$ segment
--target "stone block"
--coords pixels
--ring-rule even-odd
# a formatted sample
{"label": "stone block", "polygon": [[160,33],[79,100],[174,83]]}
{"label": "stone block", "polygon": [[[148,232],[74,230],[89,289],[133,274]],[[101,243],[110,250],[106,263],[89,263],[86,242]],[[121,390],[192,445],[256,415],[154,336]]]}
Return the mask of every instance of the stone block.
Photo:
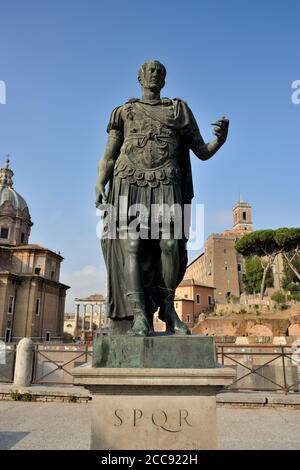
{"label": "stone block", "polygon": [[235,376],[235,372],[232,368],[220,367],[197,369],[176,369],[96,368],[88,364],[73,369],[74,383],[86,386],[92,393],[92,449],[123,450],[137,450],[157,449],[168,450],[217,449],[216,428],[216,393],[225,385],[229,385]]}
{"label": "stone block", "polygon": [[96,338],[94,342],[93,367],[123,368],[167,368],[176,369],[187,368],[191,369],[196,368],[212,368],[216,366],[216,354],[214,340],[212,337],[206,337],[194,335],[190,336],[179,336],[173,335],[142,337],[117,336],[104,336]]}
{"label": "stone block", "polygon": [[249,340],[248,337],[240,336],[236,338],[235,344],[238,345],[247,345],[249,344]]}

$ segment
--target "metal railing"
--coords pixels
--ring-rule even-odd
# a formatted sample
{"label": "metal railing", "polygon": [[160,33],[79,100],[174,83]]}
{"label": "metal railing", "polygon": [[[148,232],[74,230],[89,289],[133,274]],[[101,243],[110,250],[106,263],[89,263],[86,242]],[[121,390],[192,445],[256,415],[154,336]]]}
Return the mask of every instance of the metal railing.
{"label": "metal railing", "polygon": [[73,384],[73,378],[71,371],[73,368],[84,364],[92,359],[92,348],[87,345],[64,345],[36,344],[35,346],[33,367],[32,384],[52,384],[54,385]]}
{"label": "metal railing", "polygon": [[0,383],[11,383],[13,382],[15,366],[16,354],[16,344],[8,344],[10,343],[6,344],[1,352],[3,356],[3,360],[0,361]]}
{"label": "metal railing", "polygon": [[255,345],[251,346],[233,345],[217,345],[217,351],[218,361],[221,365],[230,366],[236,368],[237,374],[236,378],[232,384],[226,387],[227,389],[243,391],[281,391],[287,393],[300,391],[300,348],[297,349],[291,346],[281,346],[267,345],[259,346]]}
{"label": "metal railing", "polygon": [[[287,393],[300,391],[300,345],[278,346],[263,344],[241,345],[217,343],[217,355],[219,364],[236,368],[236,379],[226,389],[238,391],[279,391]],[[73,377],[71,372],[73,368],[92,360],[92,347],[87,345],[42,343],[35,345],[32,378],[32,384],[61,384],[73,384]],[[5,364],[0,364],[0,383],[13,383],[16,349],[16,344],[5,344]]]}

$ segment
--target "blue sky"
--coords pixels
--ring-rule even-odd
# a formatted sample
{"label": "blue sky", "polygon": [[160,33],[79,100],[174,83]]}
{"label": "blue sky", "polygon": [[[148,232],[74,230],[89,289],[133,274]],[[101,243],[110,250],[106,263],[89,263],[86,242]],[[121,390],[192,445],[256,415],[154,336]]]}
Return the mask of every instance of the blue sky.
{"label": "blue sky", "polygon": [[226,144],[211,161],[202,162],[193,157],[195,202],[205,203],[205,233],[218,232],[231,227],[231,211],[240,194],[253,205],[253,220],[256,228],[300,225],[299,144],[300,105],[291,104],[292,82],[300,78],[299,58],[300,30],[299,26],[300,4],[298,0],[280,1],[262,0],[192,1],[135,1],[68,0],[20,1],[11,0],[0,4],[1,25],[0,34],[0,79],[7,83],[7,104],[0,106],[0,157],[3,162],[8,151],[12,156],[11,164],[15,174],[15,188],[27,200],[34,223],[30,240],[61,252],[64,257],[61,280],[72,285],[67,306],[70,311],[73,296],[104,292],[105,272],[96,234],[97,221],[94,205],[94,192],[97,164],[105,146],[107,123],[111,110],[131,97],[140,95],[137,73],[140,64],[154,57],[165,64],[168,71],[163,96],[184,98],[191,107],[206,141],[212,138],[210,122],[223,115],[230,117],[230,135]]}

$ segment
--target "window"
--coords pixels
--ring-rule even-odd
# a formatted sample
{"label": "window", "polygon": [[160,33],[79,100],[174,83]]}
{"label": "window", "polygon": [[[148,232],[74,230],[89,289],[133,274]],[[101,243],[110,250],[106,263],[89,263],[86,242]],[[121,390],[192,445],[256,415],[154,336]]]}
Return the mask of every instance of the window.
{"label": "window", "polygon": [[45,341],[48,342],[50,341],[51,337],[51,332],[47,331],[49,332],[46,332],[46,336]]}
{"label": "window", "polygon": [[247,212],[243,211],[243,221],[246,221],[246,213]]}
{"label": "window", "polygon": [[178,302],[175,303],[175,308],[178,308]]}
{"label": "window", "polygon": [[225,254],[227,251],[225,247],[224,252]]}
{"label": "window", "polygon": [[51,271],[51,280],[53,280],[54,279],[55,271]]}
{"label": "window", "polygon": [[35,311],[35,315],[38,316],[39,316],[40,312],[40,299],[38,299],[40,298],[36,299]]}
{"label": "window", "polygon": [[241,263],[238,263],[237,267],[239,272],[243,271],[242,270],[242,266]]}
{"label": "window", "polygon": [[35,269],[35,274],[40,275],[41,271],[41,269],[42,268],[38,267],[36,268]]}
{"label": "window", "polygon": [[9,234],[9,228],[5,227],[1,227],[0,238],[7,239]]}
{"label": "window", "polygon": [[184,298],[188,298],[188,295],[186,294],[185,293]]}
{"label": "window", "polygon": [[200,304],[201,303],[200,294],[196,294],[196,304]]}
{"label": "window", "polygon": [[7,343],[11,342],[11,328],[7,328],[5,334],[5,342],[7,342]]}
{"label": "window", "polygon": [[9,298],[8,307],[8,314],[13,314],[14,312],[14,296],[10,296]]}
{"label": "window", "polygon": [[208,305],[211,306],[212,304],[212,296],[210,295],[208,295]]}
{"label": "window", "polygon": [[188,313],[186,317],[188,319],[186,320],[188,324],[190,321],[190,316]]}
{"label": "window", "polygon": [[22,233],[21,236],[21,243],[22,245],[25,241],[25,233]]}
{"label": "window", "polygon": [[227,271],[228,270],[228,266],[226,264],[225,266],[225,270]]}

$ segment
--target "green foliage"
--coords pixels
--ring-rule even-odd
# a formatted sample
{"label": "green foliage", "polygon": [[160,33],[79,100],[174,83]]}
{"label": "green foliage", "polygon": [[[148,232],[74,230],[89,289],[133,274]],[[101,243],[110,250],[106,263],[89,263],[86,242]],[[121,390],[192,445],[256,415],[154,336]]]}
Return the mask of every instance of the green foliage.
{"label": "green foliage", "polygon": [[278,251],[279,247],[276,240],[275,235],[275,231],[270,229],[265,230],[259,230],[243,235],[235,244],[236,250],[244,256],[253,256],[255,255],[260,257],[270,255],[277,251]]}
{"label": "green foliage", "polygon": [[300,302],[300,293],[294,293],[292,294],[287,296],[287,298],[289,301],[294,300],[292,301]]}
{"label": "green foliage", "polygon": [[[284,290],[294,292],[298,290],[300,286],[299,284],[299,280],[296,275],[289,266],[285,258],[284,260],[284,277],[282,282],[282,286]],[[298,272],[300,272],[300,255],[293,260],[293,265]],[[289,257],[291,257],[292,253],[288,253]]]}
{"label": "green foliage", "polygon": [[[246,234],[236,242],[235,247],[237,251],[246,257],[253,256],[259,257],[265,269],[274,262],[275,257],[278,253],[282,253],[284,260],[285,277],[283,283],[284,290],[296,291],[299,286],[300,282],[300,228],[280,228],[276,230],[259,230]],[[258,269],[255,276],[245,273],[244,280],[247,293],[258,292],[258,281],[255,277],[260,278],[260,273]],[[263,296],[263,292],[265,288],[264,281],[261,285],[261,296]],[[265,285],[270,287],[270,280],[267,280]]]}
{"label": "green foliage", "polygon": [[272,294],[271,299],[272,300],[278,304],[284,304],[284,303],[286,299],[284,293],[280,291],[276,291]]}
{"label": "green foliage", "polygon": [[76,403],[77,401],[77,397],[76,397],[72,395],[72,397],[71,395],[68,399],[69,403]]}
{"label": "green foliage", "polygon": [[284,250],[285,252],[289,252],[295,250],[300,244],[300,228],[280,228],[275,231],[275,240],[278,246]]}
{"label": "green foliage", "polygon": [[[283,252],[284,260],[284,270],[285,276],[283,282],[283,287],[285,290],[294,291],[299,287],[300,275],[300,228],[281,228],[276,231],[275,237],[278,244],[281,248]],[[298,273],[298,276],[295,274]]]}
{"label": "green foliage", "polygon": [[10,394],[13,400],[18,401],[35,401],[35,397],[29,393],[28,392],[22,393],[21,393],[17,390],[13,391],[11,391]]}
{"label": "green foliage", "polygon": [[[243,277],[243,281],[245,286],[245,290],[247,294],[254,294],[260,292],[261,284],[263,276],[263,269],[260,260],[258,256],[248,256],[245,261],[245,271]],[[273,287],[273,274],[270,268],[267,274],[266,283],[266,287]]]}

